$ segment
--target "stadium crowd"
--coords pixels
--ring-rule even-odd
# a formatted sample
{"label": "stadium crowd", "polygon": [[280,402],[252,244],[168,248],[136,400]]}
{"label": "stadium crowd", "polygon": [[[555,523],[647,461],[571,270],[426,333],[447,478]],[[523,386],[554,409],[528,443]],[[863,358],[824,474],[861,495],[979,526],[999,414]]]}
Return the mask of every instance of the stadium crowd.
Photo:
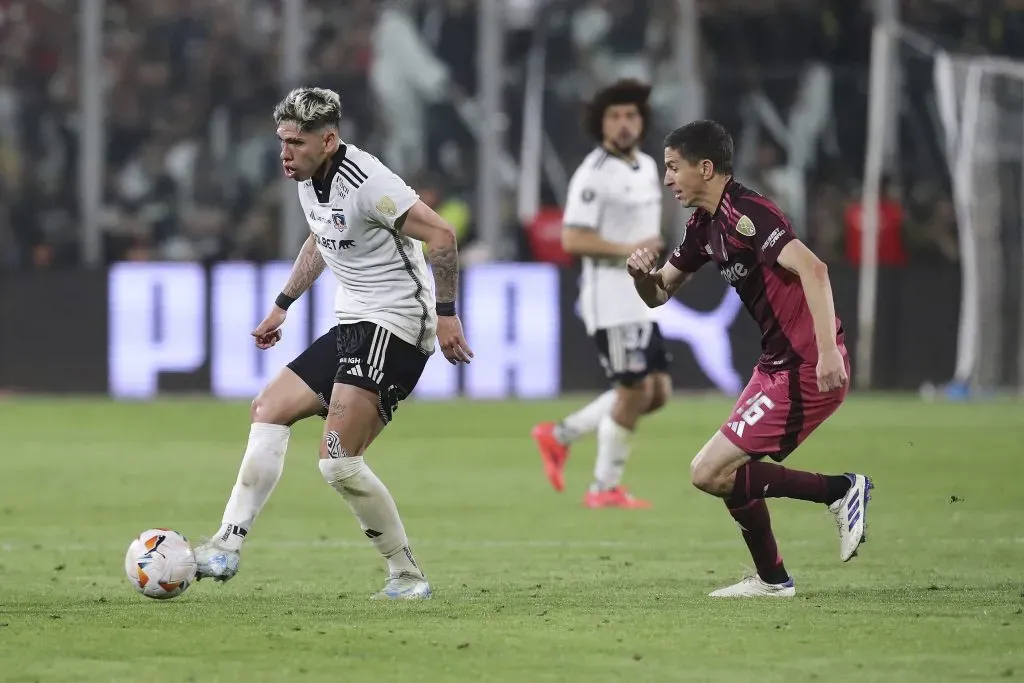
{"label": "stadium crowd", "polygon": [[[281,184],[270,111],[280,94],[282,0],[105,0],[102,80],[107,104],[103,214],[104,260],[263,260],[278,257],[278,224]],[[856,261],[859,189],[866,132],[867,73],[872,19],[869,0],[701,0],[701,36],[714,51],[700,50],[707,115],[721,120],[737,134],[739,175],[790,211],[801,234],[830,261]],[[415,185],[425,198],[453,223],[464,243],[473,241],[475,141],[457,105],[476,92],[477,17],[475,0],[347,0],[305,0],[307,81],[339,90],[345,106],[343,135],[376,152]],[[78,69],[78,0],[0,0],[0,268],[67,267],[80,262],[77,184],[80,77]],[[623,75],[641,76],[655,84],[655,115],[645,147],[658,158],[660,137],[674,125],[678,101],[674,49],[678,19],[676,3],[650,0],[517,0],[508,2],[505,107],[509,122],[506,146],[515,157],[519,146],[526,54],[541,15],[547,34],[547,94],[545,126],[567,168],[574,167],[589,145],[579,128],[579,104],[595,86]],[[920,153],[896,163],[886,185],[883,223],[895,237],[882,245],[889,263],[956,258],[955,221],[941,162]],[[982,50],[1024,57],[1024,4],[1021,0],[959,2],[905,0],[902,19],[964,51]],[[793,139],[811,140],[813,149],[794,164]],[[507,229],[522,233],[510,200],[504,218]],[[824,87],[826,104],[795,116]],[[533,257],[521,239],[519,258]],[[791,126],[783,135],[771,117]],[[819,127],[806,123],[823,111]]]}

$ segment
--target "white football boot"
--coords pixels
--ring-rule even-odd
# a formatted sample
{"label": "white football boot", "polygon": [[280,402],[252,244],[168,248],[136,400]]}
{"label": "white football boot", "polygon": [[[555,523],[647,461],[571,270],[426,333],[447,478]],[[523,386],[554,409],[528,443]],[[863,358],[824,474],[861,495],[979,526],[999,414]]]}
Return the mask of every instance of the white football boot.
{"label": "white football boot", "polygon": [[792,577],[782,584],[771,584],[764,581],[758,575],[754,574],[745,578],[738,583],[715,591],[709,594],[710,597],[723,597],[727,598],[736,597],[779,597],[790,598],[796,595],[794,581]]}
{"label": "white football boot", "polygon": [[240,562],[240,553],[236,550],[231,550],[220,546],[213,540],[208,540],[195,548],[197,568],[196,579],[212,578],[216,581],[225,582],[229,580],[237,574]]}
{"label": "white football boot", "polygon": [[391,575],[382,590],[374,594],[370,599],[381,600],[426,600],[432,598],[432,589],[424,576],[409,572],[399,572]]}
{"label": "white football boot", "polygon": [[850,488],[844,497],[829,506],[829,511],[834,515],[840,538],[840,558],[842,562],[846,562],[857,555],[858,549],[861,543],[866,542],[866,517],[867,505],[870,499],[870,492],[874,486],[871,480],[864,475],[851,473],[845,474],[851,481]]}

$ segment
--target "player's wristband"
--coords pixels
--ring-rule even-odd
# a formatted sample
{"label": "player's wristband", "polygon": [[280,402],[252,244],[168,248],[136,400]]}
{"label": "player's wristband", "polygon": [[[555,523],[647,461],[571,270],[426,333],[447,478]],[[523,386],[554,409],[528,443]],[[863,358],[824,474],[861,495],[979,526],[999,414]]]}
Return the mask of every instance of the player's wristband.
{"label": "player's wristband", "polygon": [[287,310],[291,304],[295,302],[296,298],[288,296],[282,292],[277,297],[275,301],[275,305],[283,310]]}
{"label": "player's wristband", "polygon": [[435,309],[438,316],[445,316],[447,317],[456,315],[456,310],[455,301],[450,302],[438,302]]}

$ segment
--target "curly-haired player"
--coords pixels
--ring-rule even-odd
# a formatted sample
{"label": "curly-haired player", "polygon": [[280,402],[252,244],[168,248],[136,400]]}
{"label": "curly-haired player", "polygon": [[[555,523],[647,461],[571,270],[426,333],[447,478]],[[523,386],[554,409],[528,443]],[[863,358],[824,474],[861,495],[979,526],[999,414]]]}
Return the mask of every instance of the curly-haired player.
{"label": "curly-haired player", "polygon": [[655,160],[638,149],[651,115],[649,104],[650,86],[634,80],[621,80],[597,92],[585,109],[584,128],[599,145],[587,156],[571,178],[564,215],[563,246],[570,253],[582,257],[583,268],[579,298],[580,309],[587,332],[595,341],[601,363],[614,387],[578,411],[556,423],[541,423],[533,431],[549,481],[558,492],[564,488],[563,472],[571,443],[585,435],[597,431],[598,451],[593,480],[583,500],[586,507],[644,508],[650,503],[633,497],[621,484],[630,449],[630,440],[641,417],[662,407],[670,394],[669,361],[655,316],[633,290],[623,266],[627,257],[637,248],[661,249],[661,200],[660,174]]}

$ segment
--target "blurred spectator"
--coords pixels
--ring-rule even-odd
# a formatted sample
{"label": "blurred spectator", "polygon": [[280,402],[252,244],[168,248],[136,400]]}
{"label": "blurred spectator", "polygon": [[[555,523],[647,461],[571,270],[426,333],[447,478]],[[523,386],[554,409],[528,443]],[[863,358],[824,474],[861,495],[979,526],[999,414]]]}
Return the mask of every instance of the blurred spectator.
{"label": "blurred spectator", "polygon": [[[106,101],[103,248],[105,260],[292,258],[278,252],[282,188],[271,111],[281,92],[283,0],[105,0],[102,72],[84,83],[79,72],[78,0],[0,0],[0,268],[58,267],[79,261],[78,151],[80,91],[101,82]],[[531,224],[552,222],[561,192],[559,175],[585,155],[591,143],[579,132],[580,103],[600,84],[628,74],[652,80],[656,113],[644,149],[660,157],[660,141],[698,94],[706,115],[722,120],[739,139],[753,140],[737,163],[737,176],[759,188],[802,222],[801,233],[826,259],[858,262],[860,251],[859,197],[844,207],[847,189],[860,184],[866,138],[867,76],[873,3],[841,0],[697,0],[700,16],[696,91],[681,87],[679,7],[671,0],[507,0],[508,30],[503,74],[504,118],[494,122],[504,137],[502,224],[525,246],[528,227],[515,220],[514,199],[528,80],[527,60],[540,40],[546,49],[541,213]],[[342,136],[368,149],[417,186],[423,197],[455,226],[467,248],[473,248],[477,114],[471,105],[478,89],[478,0],[304,0],[306,81],[339,90],[343,104]],[[957,231],[940,133],[915,131],[901,135],[898,171],[907,195],[884,201],[880,252],[883,262],[957,259]],[[903,0],[901,20],[959,51],[989,51],[1024,58],[1024,6],[1018,1]],[[906,70],[907,105],[922,122],[930,115],[931,69]],[[808,117],[807,92],[830,118],[824,133]],[[485,245],[475,244],[479,258],[492,258]],[[816,70],[820,82],[808,89],[808,73]]]}
{"label": "blurred spectator", "polygon": [[941,260],[949,262],[957,262],[960,257],[955,206],[948,192],[937,184],[929,182],[919,182],[912,190],[908,203],[911,210],[911,228],[908,237],[915,251],[915,256],[923,260]]}
{"label": "blurred spectator", "polygon": [[[898,189],[887,176],[882,181],[879,196],[877,246],[877,261],[880,266],[901,266],[906,265],[907,259],[904,243],[904,210],[899,200]],[[845,212],[845,255],[848,262],[854,265],[861,264],[863,249],[863,203],[859,200],[850,203]]]}
{"label": "blurred spectator", "polygon": [[391,168],[400,175],[409,175],[423,170],[425,161],[426,137],[425,109],[427,104],[440,101],[449,85],[449,69],[427,46],[415,23],[406,0],[388,0],[384,5],[373,33],[374,57],[370,72],[370,81],[382,108],[387,130],[384,145],[384,154]]}
{"label": "blurred spectator", "polygon": [[579,54],[580,66],[589,73],[594,84],[606,83],[621,78],[636,78],[647,81],[651,80],[651,64],[646,52],[651,0],[599,0],[584,4],[574,16],[572,24],[572,35]]}
{"label": "blurred spectator", "polygon": [[842,261],[844,255],[845,241],[844,207],[846,198],[841,187],[833,183],[825,181],[814,186],[810,194],[809,225],[813,228],[807,240],[815,254],[827,262],[833,263]]}
{"label": "blurred spectator", "polygon": [[419,194],[422,201],[436,212],[453,227],[458,242],[461,247],[471,239],[472,215],[470,204],[459,196],[447,192],[442,182],[436,176],[426,175],[412,184]]}

